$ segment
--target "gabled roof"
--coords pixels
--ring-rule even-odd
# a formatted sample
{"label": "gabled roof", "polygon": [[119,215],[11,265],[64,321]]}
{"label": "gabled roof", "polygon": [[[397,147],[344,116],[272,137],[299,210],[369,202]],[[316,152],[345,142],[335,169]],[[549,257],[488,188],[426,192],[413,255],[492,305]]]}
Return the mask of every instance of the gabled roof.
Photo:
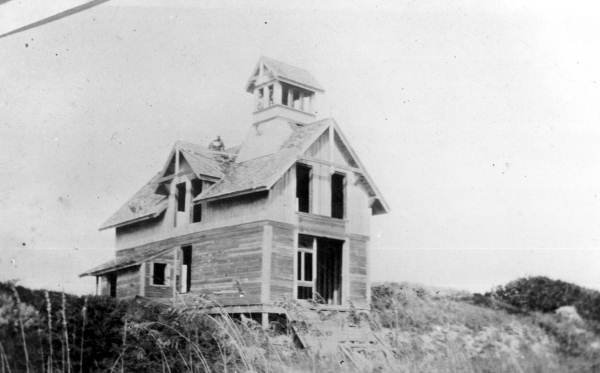
{"label": "gabled roof", "polygon": [[79,275],[79,277],[90,276],[95,276],[104,274],[122,269],[141,264],[143,262],[151,259],[169,250],[172,250],[172,248],[157,247],[159,248],[152,248],[145,250],[142,252],[133,252],[130,254],[126,254],[115,259],[113,259],[95,267],[90,269]]}
{"label": "gabled roof", "polygon": [[193,201],[207,201],[251,193],[270,189],[283,175],[286,171],[296,163],[313,143],[329,128],[333,128],[356,163],[363,178],[374,199],[380,204],[379,209],[380,213],[389,211],[388,205],[345,137],[336,122],[332,119],[325,119],[306,125],[300,125],[290,124],[294,130],[290,136],[276,152],[240,163],[232,163],[222,179],[196,197]]}
{"label": "gabled roof", "polygon": [[305,152],[308,147],[333,123],[330,118],[307,125],[297,125],[290,123],[293,129],[292,133],[277,152],[239,163],[233,163],[221,180],[196,197],[194,201],[205,201],[230,196],[250,193],[262,190],[268,190],[297,160],[299,155]]}
{"label": "gabled roof", "polygon": [[164,194],[158,192],[160,184],[173,157],[179,150],[198,178],[208,178],[214,180],[219,180],[224,176],[224,172],[232,161],[234,155],[224,152],[213,152],[201,146],[187,142],[178,141],[174,145],[165,165],[162,171],[157,174],[137,192],[116,212],[100,226],[100,230],[116,227],[137,222],[143,220],[154,218],[158,216],[166,210],[168,203],[168,197]]}
{"label": "gabled roof", "polygon": [[247,84],[246,89],[248,92],[252,92],[257,76],[257,72],[261,64],[265,65],[273,75],[273,78],[297,85],[316,91],[322,92],[323,89],[310,72],[301,68],[267,57],[261,56],[254,70],[252,75]]}
{"label": "gabled roof", "polygon": [[226,152],[217,152],[209,150],[205,147],[191,143],[182,141],[178,141],[173,148],[167,164],[174,155],[179,150],[194,172],[199,177],[205,176],[212,178],[220,179],[224,176],[223,172],[226,170],[233,157],[233,154]]}
{"label": "gabled roof", "polygon": [[167,196],[155,193],[159,185],[158,181],[162,175],[159,172],[128,201],[107,220],[101,225],[100,230],[111,228],[122,224],[125,222],[132,223],[137,221],[156,217],[162,213],[167,207]]}

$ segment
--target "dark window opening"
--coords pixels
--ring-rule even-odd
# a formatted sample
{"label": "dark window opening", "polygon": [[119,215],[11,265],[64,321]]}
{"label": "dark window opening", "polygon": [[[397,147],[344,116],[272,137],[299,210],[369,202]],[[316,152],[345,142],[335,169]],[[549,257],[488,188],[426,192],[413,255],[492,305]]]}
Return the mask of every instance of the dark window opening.
{"label": "dark window opening", "polygon": [[336,173],[331,176],[331,215],[333,218],[344,219],[344,190],[345,178],[343,174]]}
{"label": "dark window opening", "polygon": [[311,281],[313,280],[312,269],[313,268],[312,253],[304,253],[304,280],[307,281]]}
{"label": "dark window opening", "polygon": [[198,203],[196,204],[194,204],[192,214],[192,223],[201,222],[202,218],[202,204]]}
{"label": "dark window opening", "polygon": [[116,273],[112,273],[107,276],[107,277],[109,288],[109,296],[115,298],[117,294],[116,295],[117,283],[117,275]]}
{"label": "dark window opening", "polygon": [[296,109],[300,109],[301,104],[300,101],[300,92],[297,90],[292,90],[293,94],[292,93],[293,102],[292,107]]}
{"label": "dark window opening", "polygon": [[186,293],[191,290],[192,258],[192,246],[182,246],[182,265],[185,266],[186,279],[183,289]]}
{"label": "dark window opening", "polygon": [[263,88],[260,88],[258,91],[258,95],[257,110],[259,110],[263,108],[263,102],[264,92]]}
{"label": "dark window opening", "polygon": [[269,85],[271,86],[268,86],[268,103],[269,105],[273,105],[274,101],[274,89],[273,85]]}
{"label": "dark window opening", "polygon": [[298,202],[298,211],[308,213],[310,209],[310,190],[311,168],[305,165],[299,164],[296,167],[296,177],[297,181],[296,186],[296,195]]}
{"label": "dark window opening", "polygon": [[153,263],[153,285],[165,285],[165,278],[166,266],[168,266],[164,263]]}
{"label": "dark window opening", "polygon": [[[192,198],[197,197],[202,192],[203,188],[203,184],[202,180],[198,179],[193,179],[191,183],[191,188]],[[192,223],[200,222],[202,219],[202,205],[199,203],[193,205],[192,212]]]}
{"label": "dark window opening", "polygon": [[194,198],[199,195],[202,191],[203,189],[203,185],[202,180],[196,178],[191,181],[191,189],[192,197],[194,197]]}
{"label": "dark window opening", "polygon": [[298,252],[297,255],[297,280],[302,281],[302,252]]}
{"label": "dark window opening", "polygon": [[298,286],[298,299],[312,299],[313,295],[313,289],[312,287],[302,286]]}
{"label": "dark window opening", "polygon": [[186,206],[186,183],[179,183],[176,188],[177,190],[177,211],[181,212],[185,212]]}
{"label": "dark window opening", "polygon": [[288,101],[289,87],[285,86],[282,86],[282,104],[287,106],[288,105]]}

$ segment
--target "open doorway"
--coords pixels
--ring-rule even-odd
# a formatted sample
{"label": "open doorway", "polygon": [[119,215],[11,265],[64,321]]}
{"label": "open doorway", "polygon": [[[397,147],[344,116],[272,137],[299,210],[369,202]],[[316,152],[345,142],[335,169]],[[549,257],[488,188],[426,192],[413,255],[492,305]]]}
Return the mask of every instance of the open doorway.
{"label": "open doorway", "polygon": [[320,296],[323,303],[331,305],[341,305],[342,273],[342,253],[343,241],[325,238],[317,238],[317,265],[316,288],[316,293]]}
{"label": "open doorway", "polygon": [[298,236],[297,261],[297,299],[312,299],[320,303],[331,305],[342,305],[342,265],[343,241],[322,237],[318,237],[302,234]]}
{"label": "open doorway", "polygon": [[107,275],[108,287],[109,289],[108,293],[110,297],[116,298],[117,294],[117,274],[116,272],[112,272]]}
{"label": "open doorway", "polygon": [[181,293],[188,293],[191,289],[192,252],[192,247],[193,246],[190,245],[181,247],[182,257],[181,279],[180,290]]}

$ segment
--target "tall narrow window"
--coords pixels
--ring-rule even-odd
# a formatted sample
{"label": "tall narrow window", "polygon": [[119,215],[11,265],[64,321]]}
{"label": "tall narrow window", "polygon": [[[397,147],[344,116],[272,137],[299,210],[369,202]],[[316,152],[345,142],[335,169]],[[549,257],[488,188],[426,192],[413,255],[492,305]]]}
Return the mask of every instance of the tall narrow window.
{"label": "tall narrow window", "polygon": [[185,212],[186,208],[186,183],[180,183],[178,184],[177,185],[177,211],[180,212]]}
{"label": "tall narrow window", "polygon": [[274,89],[273,85],[269,85],[268,88],[268,104],[269,106],[273,105],[274,101]]}
{"label": "tall narrow window", "polygon": [[[192,214],[192,222],[200,222],[202,219],[202,205],[201,203],[197,203],[193,205]],[[194,179],[193,181],[192,179],[192,197],[194,198],[202,192],[202,180],[198,179]]]}
{"label": "tall narrow window", "polygon": [[289,87],[285,85],[282,85],[282,104],[286,106],[288,105],[288,97]]}
{"label": "tall narrow window", "polygon": [[331,215],[333,218],[344,219],[345,192],[344,187],[345,181],[345,177],[343,174],[335,173],[331,176]]}
{"label": "tall narrow window", "polygon": [[264,91],[263,87],[258,90],[258,95],[257,110],[263,109]]}
{"label": "tall narrow window", "polygon": [[183,293],[188,293],[191,289],[192,264],[192,246],[182,246],[182,274],[181,289]]}
{"label": "tall narrow window", "polygon": [[305,235],[299,235],[298,240],[297,265],[297,299],[312,299],[313,297],[314,282],[313,269],[313,257],[314,253],[313,251],[314,237]]}
{"label": "tall narrow window", "polygon": [[291,106],[295,109],[301,109],[300,96],[300,91],[294,89],[292,92],[293,92],[292,98],[293,96],[293,101]]}
{"label": "tall narrow window", "polygon": [[310,167],[301,164],[297,164],[296,169],[296,195],[298,203],[298,211],[307,213],[310,212],[310,187],[311,171]]}

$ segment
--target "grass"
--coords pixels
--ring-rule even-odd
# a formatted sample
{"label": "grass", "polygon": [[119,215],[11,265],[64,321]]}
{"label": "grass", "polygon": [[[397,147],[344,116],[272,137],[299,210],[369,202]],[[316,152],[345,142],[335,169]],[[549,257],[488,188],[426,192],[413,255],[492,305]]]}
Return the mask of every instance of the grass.
{"label": "grass", "polygon": [[[59,373],[94,372],[401,372],[600,372],[600,357],[593,346],[600,344],[597,330],[585,322],[575,325],[548,313],[515,314],[474,304],[467,293],[442,293],[407,284],[383,284],[373,288],[373,311],[366,315],[352,313],[331,316],[346,319],[347,324],[359,323],[369,328],[378,342],[365,348],[354,348],[344,344],[333,350],[298,349],[290,332],[263,331],[259,324],[249,318],[233,319],[227,313],[209,314],[202,310],[215,305],[210,299],[198,298],[192,303],[182,303],[176,307],[141,304],[101,297],[77,297],[66,294],[44,291],[36,291],[8,284],[0,284],[0,373],[25,372]],[[316,323],[303,323],[310,333],[319,333],[320,325]]]}

